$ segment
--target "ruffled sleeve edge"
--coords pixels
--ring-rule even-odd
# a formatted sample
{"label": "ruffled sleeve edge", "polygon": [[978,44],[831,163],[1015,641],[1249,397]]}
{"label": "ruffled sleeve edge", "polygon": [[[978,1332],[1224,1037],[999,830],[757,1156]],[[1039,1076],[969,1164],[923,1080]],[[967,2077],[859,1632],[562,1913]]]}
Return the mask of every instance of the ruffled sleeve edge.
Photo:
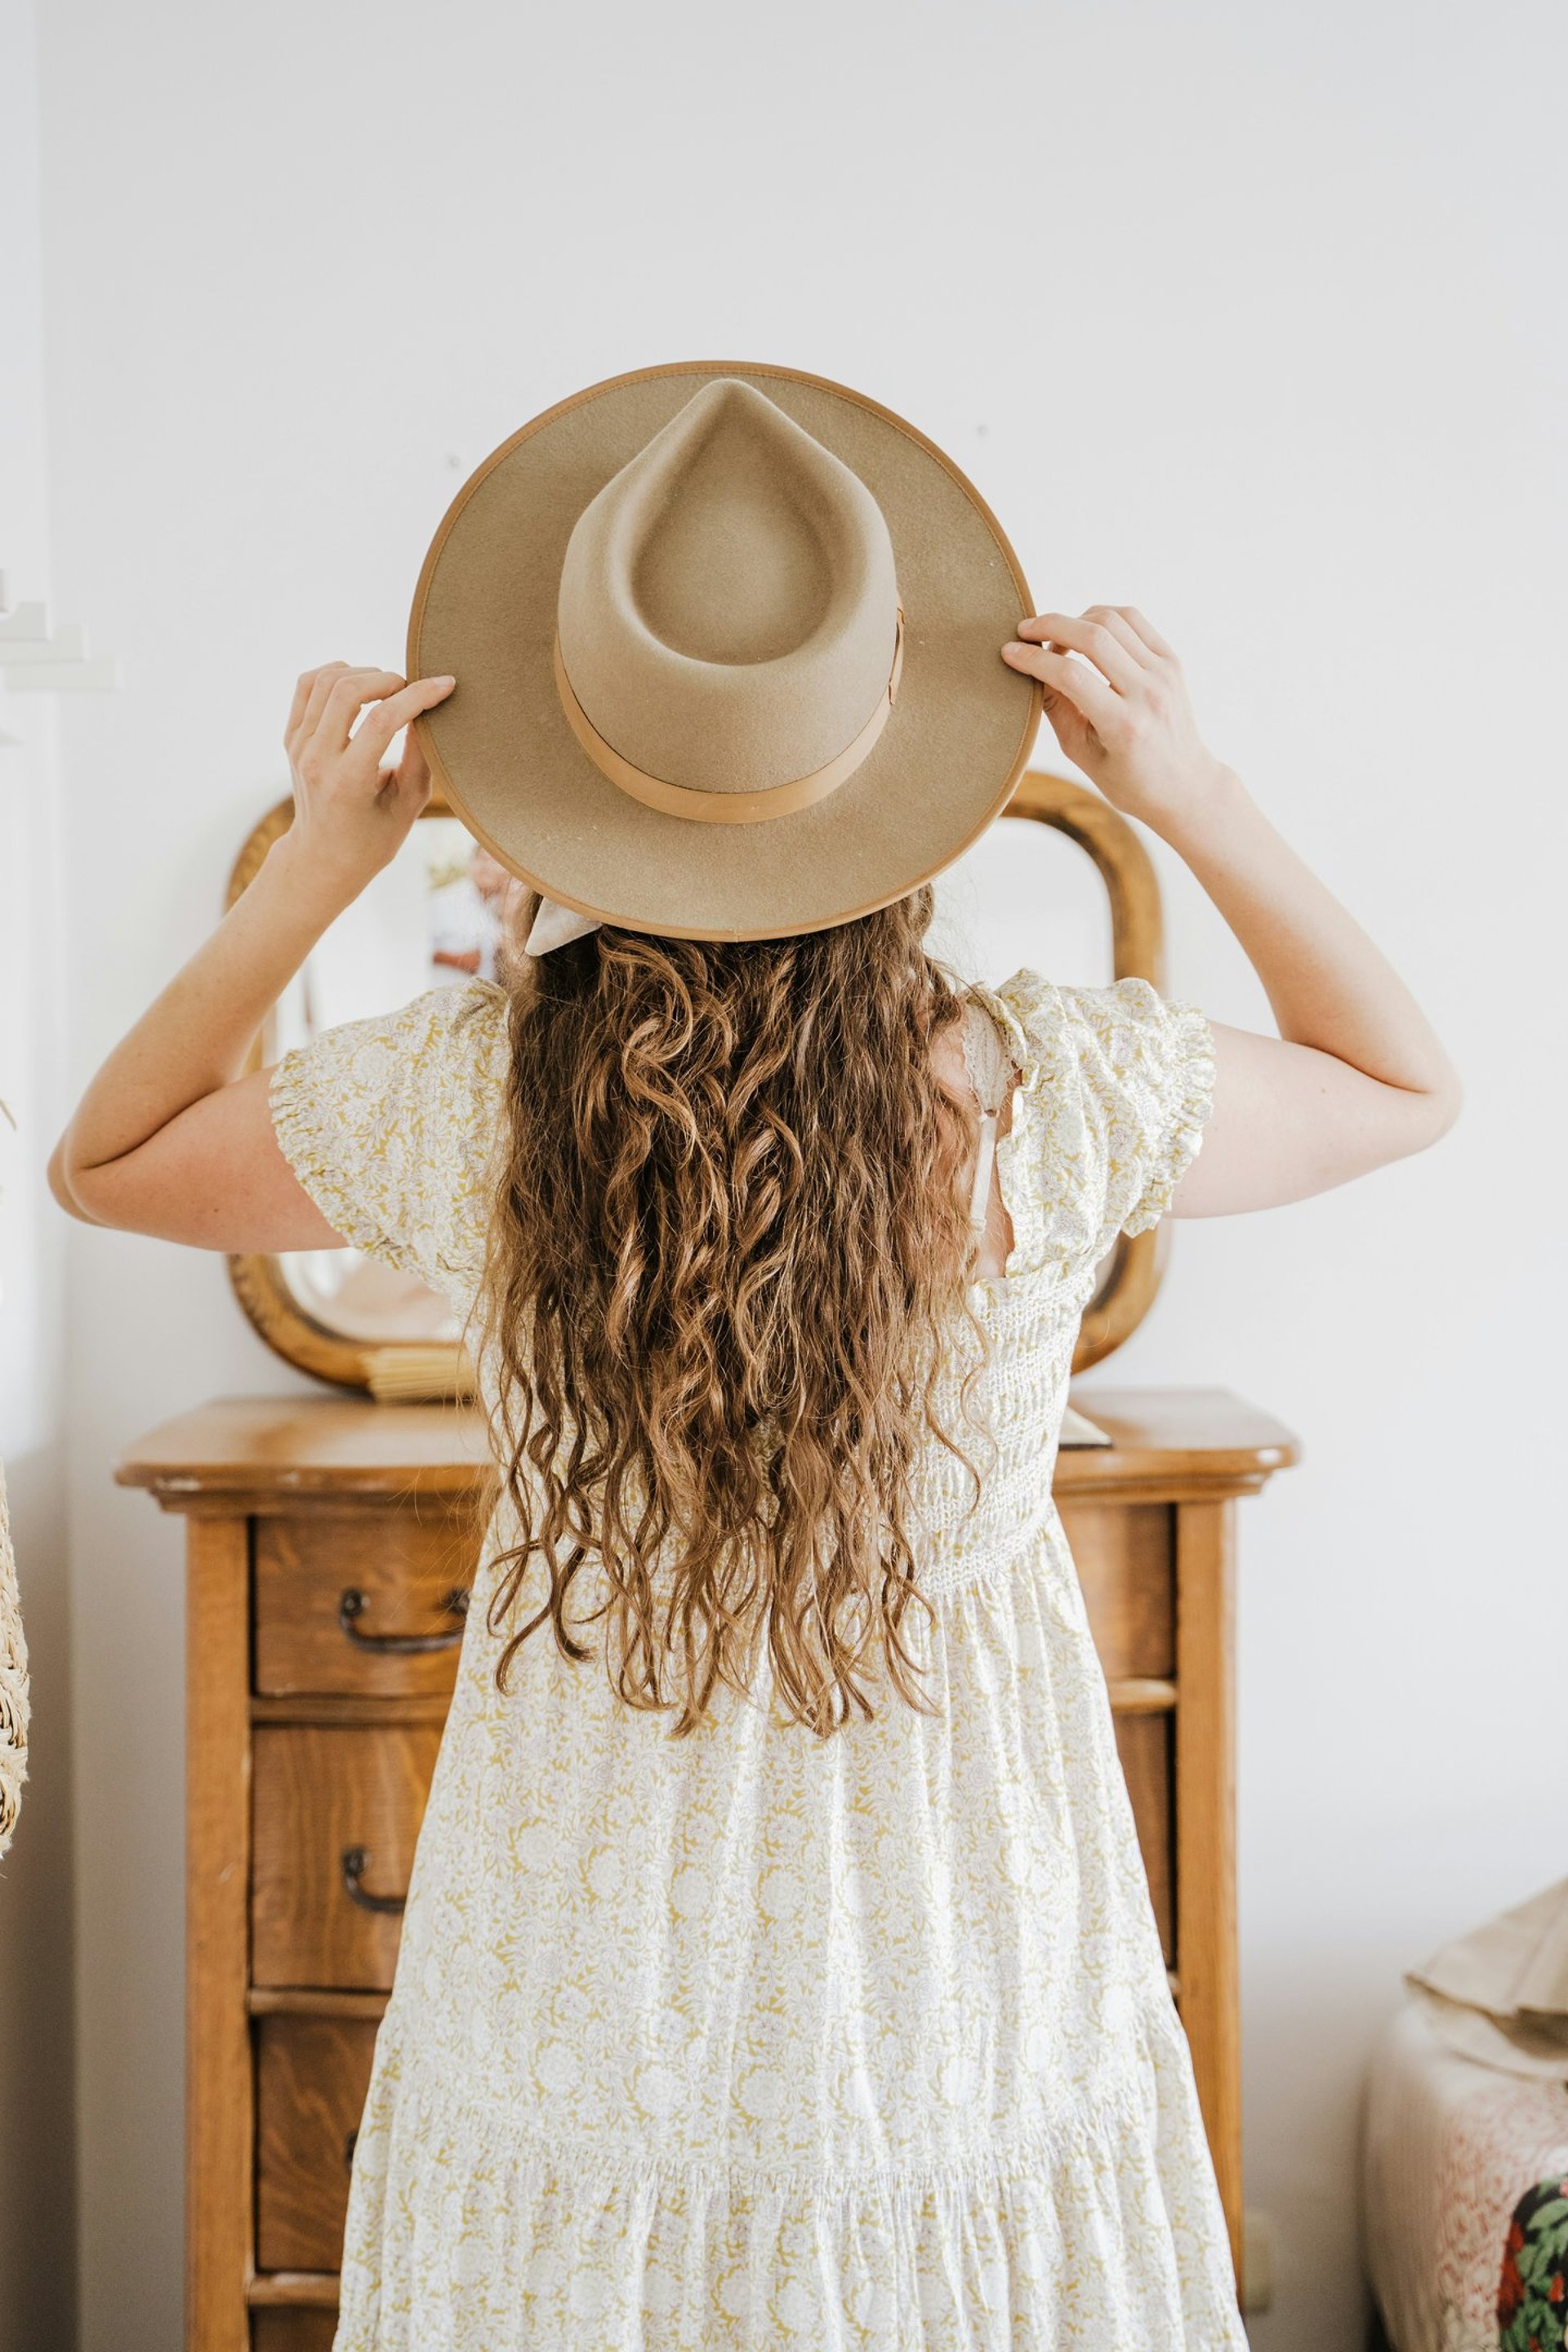
{"label": "ruffled sleeve edge", "polygon": [[313,1081],[312,1045],[291,1047],[276,1065],[268,1089],[268,1108],[279,1148],[299,1182],[344,1244],[402,1272],[412,1270],[405,1247],[366,1212],[346,1181],[340,1156],[333,1151],[330,1128],[322,1116],[319,1087]]}
{"label": "ruffled sleeve edge", "polygon": [[1212,1112],[1216,1075],[1213,1029],[1207,1013],[1196,1004],[1166,1003],[1168,1031],[1167,1080],[1161,1127],[1162,1139],[1139,1203],[1122,1224],[1121,1231],[1131,1238],[1152,1228],[1168,1212],[1174,1191],[1200,1150],[1205,1126]]}

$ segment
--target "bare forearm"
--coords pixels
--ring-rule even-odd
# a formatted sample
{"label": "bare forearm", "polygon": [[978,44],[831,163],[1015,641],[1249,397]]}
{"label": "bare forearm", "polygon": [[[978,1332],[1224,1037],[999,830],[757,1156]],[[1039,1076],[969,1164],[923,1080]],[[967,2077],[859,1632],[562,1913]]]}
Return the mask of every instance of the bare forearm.
{"label": "bare forearm", "polygon": [[121,1158],[142,1144],[185,1108],[237,1077],[267,1014],[330,923],[347,902],[342,886],[310,871],[285,837],[272,848],[254,881],[222,922],[106,1059],[85,1092],[56,1153],[56,1172],[64,1180]]}
{"label": "bare forearm", "polygon": [[1458,1095],[1458,1081],[1452,1065],[1414,997],[1373,941],[1275,828],[1232,770],[1221,769],[1209,793],[1157,828],[1187,864],[1237,939],[1265,987],[1281,1037],[1327,1053],[1387,1085],[1446,1097]]}

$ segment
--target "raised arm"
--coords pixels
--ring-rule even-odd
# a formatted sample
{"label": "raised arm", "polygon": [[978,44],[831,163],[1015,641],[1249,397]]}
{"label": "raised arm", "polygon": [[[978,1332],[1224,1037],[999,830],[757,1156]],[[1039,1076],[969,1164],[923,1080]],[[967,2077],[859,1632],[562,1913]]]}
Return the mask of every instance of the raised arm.
{"label": "raised arm", "polygon": [[233,909],[110,1055],[87,1088],[49,1162],[54,1196],[77,1218],[216,1249],[284,1249],[330,1245],[338,1238],[295,1178],[276,1142],[268,1106],[268,1072],[237,1076],[271,1005],[327,928],[394,855],[429,796],[429,779],[412,732],[397,770],[382,771],[379,760],[411,717],[445,698],[453,682],[445,677],[405,685],[400,676],[334,663],[300,678],[285,736],[295,789],[295,819]]}
{"label": "raised arm", "polygon": [[1046,711],[1063,751],[1121,812],[1148,824],[1184,859],[1234,932],[1261,980],[1279,1029],[1278,1037],[1213,1023],[1217,1068],[1214,1107],[1200,1151],[1175,1191],[1171,1215],[1215,1215],[1277,1205],[1324,1191],[1433,1144],[1453,1123],[1462,1100],[1458,1076],[1413,996],[1373,940],[1279,835],[1236,775],[1202,743],[1177,656],[1137,610],[1097,605],[1078,617],[1048,613],[1023,624],[1003,657],[1043,682]]}

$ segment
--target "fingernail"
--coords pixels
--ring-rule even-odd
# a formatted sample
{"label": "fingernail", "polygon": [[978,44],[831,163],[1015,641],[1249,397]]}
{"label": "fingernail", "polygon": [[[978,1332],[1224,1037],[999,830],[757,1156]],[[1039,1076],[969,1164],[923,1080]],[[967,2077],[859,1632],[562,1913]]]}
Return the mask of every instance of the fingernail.
{"label": "fingernail", "polygon": [[1020,657],[1026,648],[1017,641],[1009,641],[1001,647],[1003,657],[1010,659]]}

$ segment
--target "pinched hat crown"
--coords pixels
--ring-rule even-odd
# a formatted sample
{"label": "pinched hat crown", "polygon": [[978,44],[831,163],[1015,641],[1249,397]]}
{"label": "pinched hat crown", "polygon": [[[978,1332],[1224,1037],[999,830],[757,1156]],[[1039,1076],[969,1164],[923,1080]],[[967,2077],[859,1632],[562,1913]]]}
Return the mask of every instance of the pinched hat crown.
{"label": "pinched hat crown", "polygon": [[901,620],[891,538],[878,502],[851,469],[756,388],[732,377],[707,383],[599,491],[577,520],[565,550],[558,594],[555,678],[577,740],[604,773],[637,798],[667,813],[708,822],[749,823],[795,811],[826,796],[864,761],[884,724],[898,688]]}
{"label": "pinched hat crown", "polygon": [[1000,653],[1031,606],[1018,562],[982,498],[952,462],[910,424],[864,394],[777,363],[706,361],[654,365],[582,389],[531,420],[479,462],[451,503],[428,549],[413,601],[405,667],[411,677],[451,671],[456,689],[415,724],[437,793],[509,869],[572,916],[663,937],[736,940],[801,934],[854,919],[913,890],[952,862],[1005,805],[1034,740],[1042,690]]}

